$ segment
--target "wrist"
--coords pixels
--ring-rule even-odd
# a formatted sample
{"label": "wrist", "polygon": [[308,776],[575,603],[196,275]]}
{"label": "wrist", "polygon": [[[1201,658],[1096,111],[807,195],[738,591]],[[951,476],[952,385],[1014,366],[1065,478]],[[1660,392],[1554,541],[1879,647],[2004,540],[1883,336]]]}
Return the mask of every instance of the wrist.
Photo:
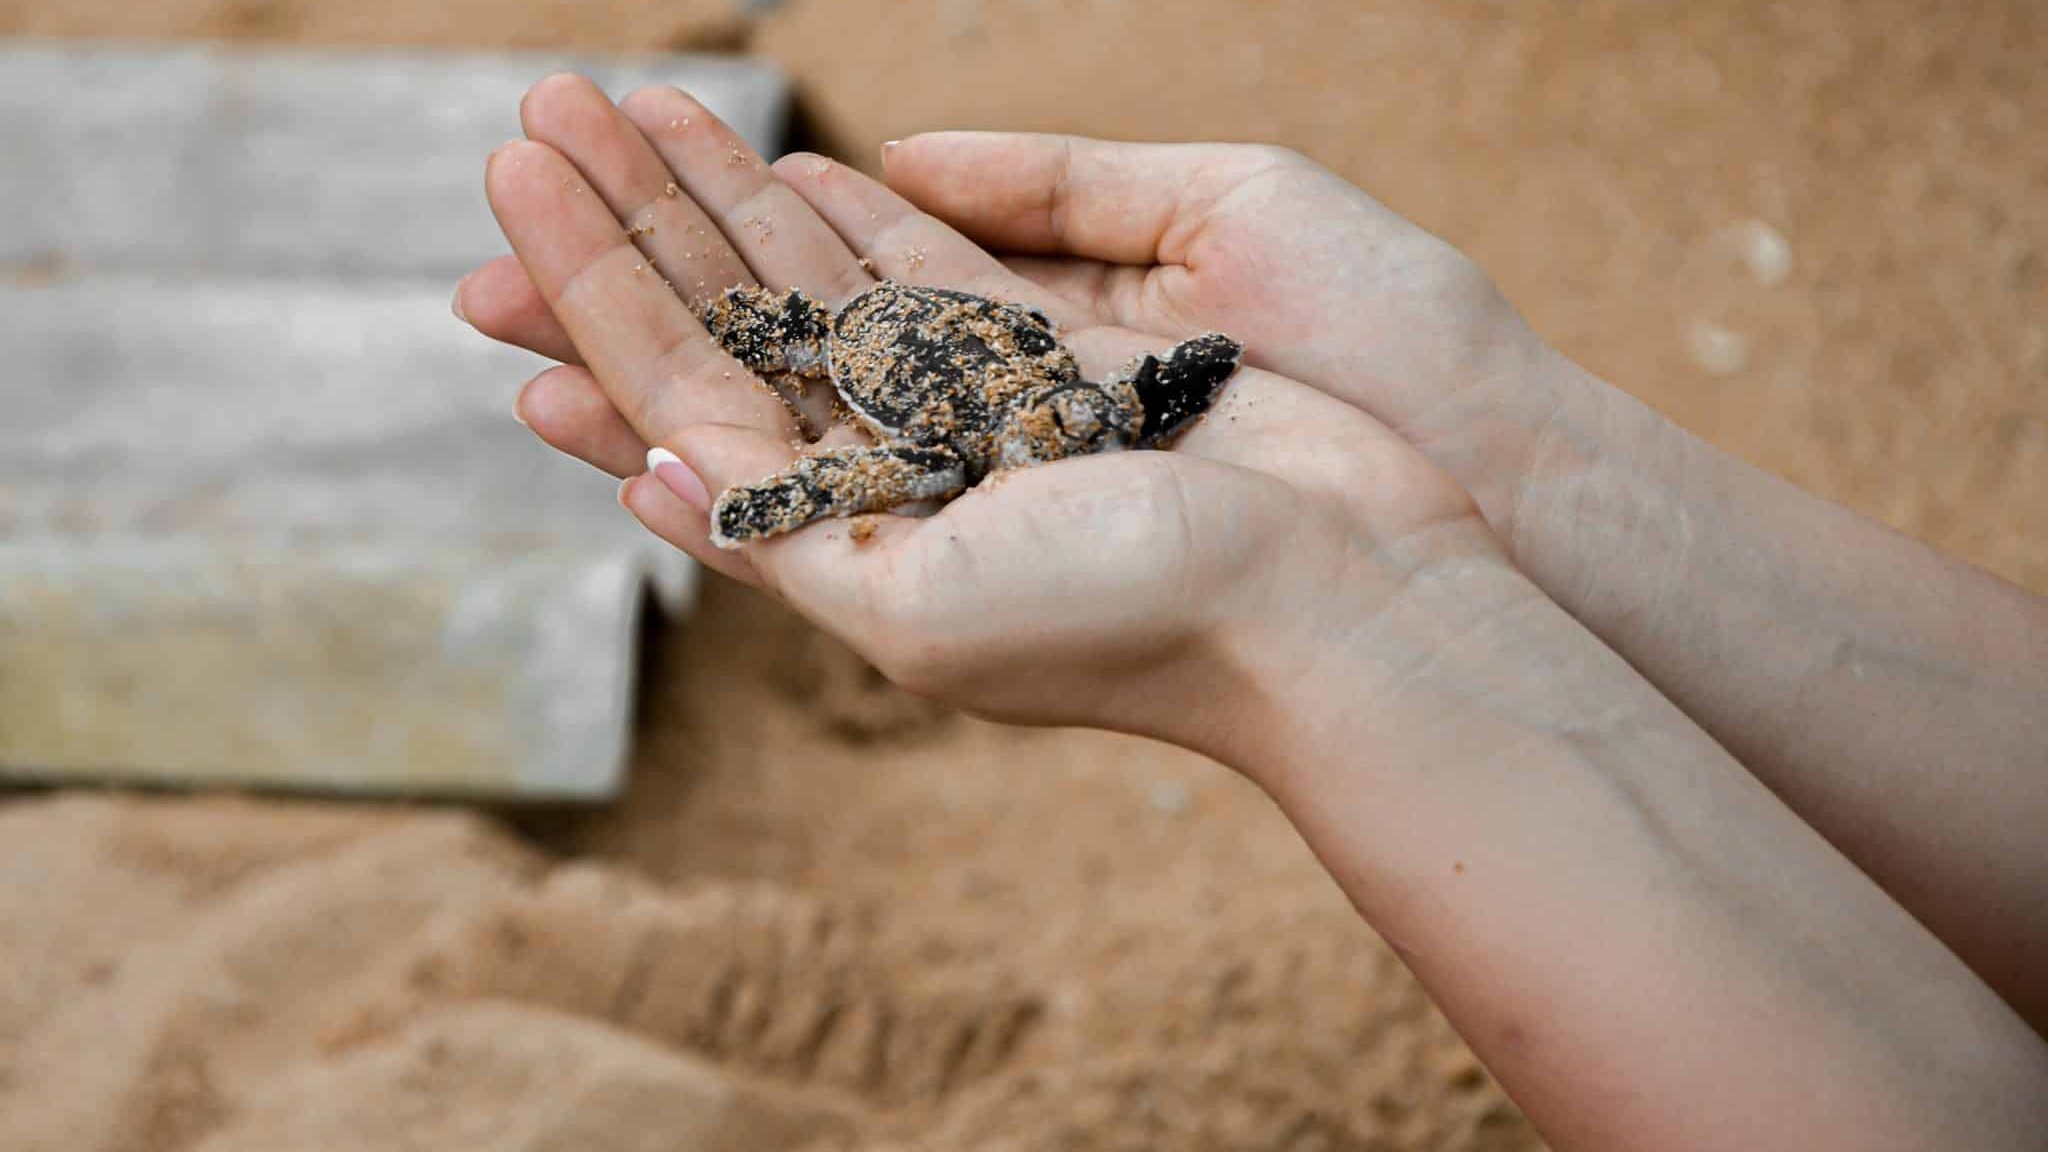
{"label": "wrist", "polygon": [[1701,457],[1702,443],[1647,405],[1552,350],[1543,388],[1556,402],[1548,419],[1516,460],[1512,476],[1505,479],[1488,514],[1519,567],[1546,590],[1566,590],[1587,582],[1589,564],[1635,567],[1661,558],[1660,538],[1698,510],[1686,485],[1687,475],[1713,456]]}
{"label": "wrist", "polygon": [[1227,722],[1198,741],[1178,741],[1225,762],[1276,794],[1307,768],[1369,738],[1376,761],[1414,760],[1462,719],[1473,700],[1473,686],[1497,681],[1503,655],[1513,657],[1539,606],[1555,609],[1513,565],[1477,515],[1432,523],[1392,540],[1347,533],[1331,563],[1290,565],[1290,570],[1313,575],[1270,597],[1262,611],[1238,614],[1210,647],[1232,686]]}
{"label": "wrist", "polygon": [[1511,312],[1493,324],[1494,338],[1481,341],[1463,378],[1468,382],[1396,429],[1469,491],[1486,522],[1516,562],[1546,587],[1554,586],[1531,560],[1560,555],[1560,535],[1569,536],[1585,513],[1607,511],[1615,482],[1672,453],[1673,426],[1652,410],[1585,369],[1540,338]]}

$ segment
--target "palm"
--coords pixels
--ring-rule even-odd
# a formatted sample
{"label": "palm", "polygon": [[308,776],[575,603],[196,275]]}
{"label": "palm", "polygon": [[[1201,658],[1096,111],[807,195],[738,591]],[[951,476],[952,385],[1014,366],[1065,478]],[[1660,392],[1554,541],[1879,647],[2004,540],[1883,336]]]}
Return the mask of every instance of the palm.
{"label": "palm", "polygon": [[[909,523],[893,547],[885,611],[891,627],[916,633],[922,644],[880,647],[884,669],[901,684],[960,700],[998,718],[1081,723],[1112,696],[1145,688],[1128,670],[1153,666],[1186,635],[1187,625],[1222,607],[1202,601],[1212,590],[1230,588],[1282,543],[1275,530],[1298,506],[1291,493],[1248,472],[1173,453],[1136,453],[1079,459],[1017,473],[956,500],[929,519]],[[1122,670],[1105,677],[1071,675],[1078,667]]]}

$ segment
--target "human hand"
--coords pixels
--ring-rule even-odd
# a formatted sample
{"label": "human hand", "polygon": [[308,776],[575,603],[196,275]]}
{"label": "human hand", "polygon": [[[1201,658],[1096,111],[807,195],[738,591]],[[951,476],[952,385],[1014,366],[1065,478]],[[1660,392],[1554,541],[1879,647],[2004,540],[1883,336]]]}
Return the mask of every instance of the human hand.
{"label": "human hand", "polygon": [[[520,263],[491,265],[465,282],[457,304],[480,330],[571,361],[536,378],[519,399],[520,414],[548,443],[629,478],[621,501],[652,530],[712,567],[775,591],[908,687],[1001,719],[1137,730],[1218,752],[1238,701],[1256,703],[1311,658],[1312,642],[1392,601],[1417,570],[1499,553],[1463,491],[1390,432],[1358,409],[1270,371],[1242,369],[1208,419],[1182,436],[1173,450],[1083,458],[1013,473],[922,519],[881,516],[867,541],[832,523],[725,553],[708,544],[705,505],[718,489],[777,471],[794,456],[795,423],[786,409],[708,337],[693,309],[733,283],[798,288],[836,305],[882,276],[1009,299],[1047,310],[1088,374],[1097,378],[1168,342],[1114,325],[1010,271],[965,238],[864,176],[815,156],[766,165],[698,103],[673,90],[643,90],[616,108],[588,81],[562,76],[539,84],[522,109],[530,140],[500,149],[490,163],[489,196]],[[636,478],[649,445],[671,448],[687,465]]]}
{"label": "human hand", "polygon": [[892,189],[1003,257],[1009,267],[1103,322],[1174,337],[1221,327],[1248,341],[1254,362],[1355,404],[1419,447],[1477,497],[1497,530],[1508,536],[1513,494],[1569,373],[1567,364],[1526,326],[1484,272],[1465,255],[1308,158],[1285,148],[1235,144],[1130,144],[1066,136],[987,132],[942,132],[915,136],[885,147],[882,160]]}
{"label": "human hand", "polygon": [[[939,132],[891,143],[882,154],[888,182],[900,195],[1001,256],[1010,270],[1060,298],[1093,323],[1178,338],[1221,328],[1248,342],[1252,362],[1355,404],[1419,447],[1477,497],[1497,531],[1511,538],[1516,486],[1526,478],[1539,434],[1574,377],[1569,365],[1529,330],[1483,272],[1464,255],[1297,152],[1268,146],[1225,144],[1125,144],[1063,136],[988,132]],[[574,353],[515,264],[500,261],[471,278],[466,294],[479,327],[561,359]]]}

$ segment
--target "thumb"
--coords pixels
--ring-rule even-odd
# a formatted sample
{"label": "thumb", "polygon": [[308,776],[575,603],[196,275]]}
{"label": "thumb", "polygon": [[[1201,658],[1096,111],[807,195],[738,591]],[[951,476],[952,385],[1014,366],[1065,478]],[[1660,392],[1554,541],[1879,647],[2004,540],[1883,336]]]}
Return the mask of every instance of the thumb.
{"label": "thumb", "polygon": [[1204,217],[1226,193],[1255,173],[1278,163],[1279,151],[1255,145],[1197,144],[1131,144],[1060,135],[988,132],[939,132],[919,135],[884,146],[883,165],[890,186],[925,211],[944,220],[989,249],[1019,253],[1057,253],[1122,264],[1180,263],[1179,238],[1196,233],[1185,225]]}

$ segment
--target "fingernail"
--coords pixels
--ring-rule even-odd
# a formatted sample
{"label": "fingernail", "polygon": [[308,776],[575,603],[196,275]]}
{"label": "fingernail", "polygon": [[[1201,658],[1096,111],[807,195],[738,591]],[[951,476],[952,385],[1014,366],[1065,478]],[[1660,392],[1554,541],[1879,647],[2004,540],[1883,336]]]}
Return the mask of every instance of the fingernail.
{"label": "fingernail", "polygon": [[664,448],[657,447],[649,450],[647,457],[648,473],[660,480],[669,490],[686,503],[700,511],[708,511],[711,502],[708,490],[701,478],[672,452]]}
{"label": "fingernail", "polygon": [[451,310],[456,318],[466,324],[470,323],[462,307],[462,297],[470,278],[466,275],[457,284],[451,304]]}
{"label": "fingernail", "polygon": [[510,413],[518,423],[531,430],[533,425],[525,412],[526,403],[540,380],[550,374],[550,370],[530,379],[521,385],[514,398]]}
{"label": "fingernail", "polygon": [[631,511],[628,495],[629,490],[634,482],[640,477],[634,476],[628,476],[622,480],[616,495],[621,507]]}
{"label": "fingernail", "polygon": [[903,142],[899,139],[893,139],[884,142],[881,147],[881,154],[885,159]]}

